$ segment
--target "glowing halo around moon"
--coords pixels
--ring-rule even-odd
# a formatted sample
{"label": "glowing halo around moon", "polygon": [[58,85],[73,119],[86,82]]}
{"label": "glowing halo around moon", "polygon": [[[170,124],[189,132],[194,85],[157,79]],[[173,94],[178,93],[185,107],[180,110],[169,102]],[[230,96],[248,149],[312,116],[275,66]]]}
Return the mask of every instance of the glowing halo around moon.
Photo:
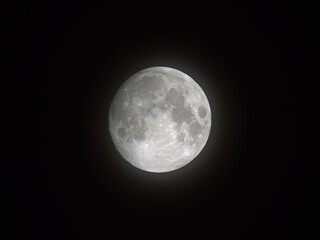
{"label": "glowing halo around moon", "polygon": [[193,160],[202,151],[209,137],[211,126],[211,112],[209,103],[205,94],[199,85],[190,77],[184,73],[175,69],[167,67],[150,67],[136,73],[126,80],[116,93],[110,107],[109,118],[109,130],[113,141],[116,148],[123,157],[125,159],[134,166],[144,171],[161,173],[175,170],[184,166]]}

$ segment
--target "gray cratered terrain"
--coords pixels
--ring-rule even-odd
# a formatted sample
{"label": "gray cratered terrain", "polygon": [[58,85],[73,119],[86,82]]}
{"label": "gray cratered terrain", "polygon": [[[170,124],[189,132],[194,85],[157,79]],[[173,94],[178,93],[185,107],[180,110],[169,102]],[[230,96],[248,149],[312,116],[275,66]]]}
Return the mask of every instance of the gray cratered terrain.
{"label": "gray cratered terrain", "polygon": [[208,101],[201,87],[191,78],[187,75],[177,70],[166,67],[151,67],[138,72],[129,78],[120,88],[117,92],[110,106],[109,121],[109,129],[113,141],[117,149],[124,158],[134,166],[140,169],[151,172],[168,172],[182,167],[194,159],[201,151],[205,145],[209,136],[211,125],[211,113]]}

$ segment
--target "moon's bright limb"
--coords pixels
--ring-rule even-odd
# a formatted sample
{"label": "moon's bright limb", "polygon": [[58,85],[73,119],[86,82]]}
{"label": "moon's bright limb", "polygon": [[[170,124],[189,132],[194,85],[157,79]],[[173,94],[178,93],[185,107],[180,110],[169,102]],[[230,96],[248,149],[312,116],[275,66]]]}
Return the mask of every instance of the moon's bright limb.
{"label": "moon's bright limb", "polygon": [[211,113],[209,103],[202,89],[192,78],[180,71],[166,67],[151,67],[138,72],[130,77],[120,88],[117,92],[110,106],[109,121],[109,129],[113,141],[117,149],[124,158],[134,166],[140,169],[151,172],[167,172],[180,168],[193,160],[201,151],[205,145],[209,136],[211,125]]}

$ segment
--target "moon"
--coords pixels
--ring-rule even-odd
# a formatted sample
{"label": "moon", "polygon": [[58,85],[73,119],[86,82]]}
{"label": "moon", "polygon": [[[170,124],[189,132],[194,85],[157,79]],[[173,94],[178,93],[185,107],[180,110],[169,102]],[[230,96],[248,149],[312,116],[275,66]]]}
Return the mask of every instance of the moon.
{"label": "moon", "polygon": [[116,93],[110,105],[108,128],[113,142],[122,157],[135,167],[148,172],[162,173],[172,171],[180,168],[191,162],[202,151],[209,137],[211,126],[211,112],[209,103],[205,94],[199,85],[190,77],[181,71],[172,68],[160,66],[147,68],[136,73],[126,80]]}

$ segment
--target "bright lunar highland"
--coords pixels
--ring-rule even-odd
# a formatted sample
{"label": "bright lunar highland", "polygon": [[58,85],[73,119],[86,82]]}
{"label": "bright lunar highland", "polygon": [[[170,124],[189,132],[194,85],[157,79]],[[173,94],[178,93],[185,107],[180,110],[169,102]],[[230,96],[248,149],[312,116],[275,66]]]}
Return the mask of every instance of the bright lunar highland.
{"label": "bright lunar highland", "polygon": [[120,154],[130,163],[134,166],[145,171],[158,173],[172,171],[180,168],[192,161],[201,151],[207,142],[210,133],[211,125],[211,113],[209,103],[206,96],[201,88],[192,78],[180,71],[166,67],[151,67],[138,72],[127,79],[117,92],[110,106],[109,119],[109,130],[113,141]]}

